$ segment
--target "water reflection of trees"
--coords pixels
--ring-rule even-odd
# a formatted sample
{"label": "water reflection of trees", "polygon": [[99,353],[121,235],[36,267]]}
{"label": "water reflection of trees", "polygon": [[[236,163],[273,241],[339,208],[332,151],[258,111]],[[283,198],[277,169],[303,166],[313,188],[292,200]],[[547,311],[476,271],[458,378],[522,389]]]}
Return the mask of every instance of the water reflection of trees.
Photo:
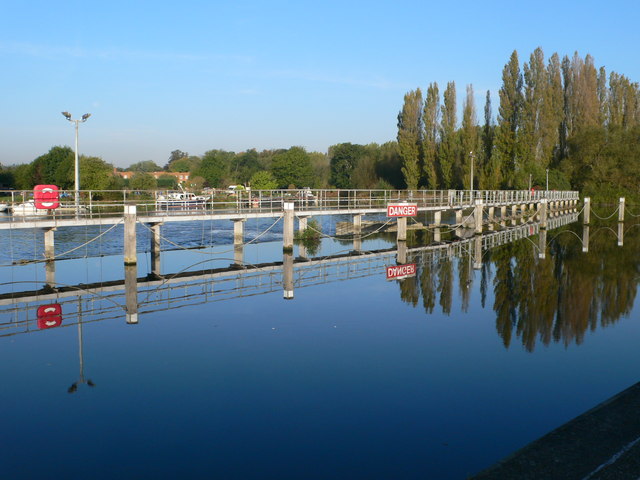
{"label": "water reflection of trees", "polygon": [[401,298],[416,307],[422,298],[422,306],[427,314],[432,314],[438,305],[442,313],[449,315],[452,311],[455,275],[457,269],[458,295],[461,311],[467,312],[473,284],[476,279],[480,280],[480,298],[483,309],[493,287],[493,307],[496,317],[496,330],[507,349],[518,338],[526,350],[533,351],[537,341],[547,346],[550,342],[581,343],[587,332],[612,324],[631,312],[636,295],[639,273],[640,225],[627,226],[623,247],[619,247],[613,230],[603,227],[591,227],[592,234],[588,253],[583,253],[580,238],[582,225],[577,224],[550,232],[546,258],[538,258],[537,237],[526,239],[485,252],[481,270],[474,270],[470,255],[455,259],[444,255],[418,265],[418,275],[400,282]]}

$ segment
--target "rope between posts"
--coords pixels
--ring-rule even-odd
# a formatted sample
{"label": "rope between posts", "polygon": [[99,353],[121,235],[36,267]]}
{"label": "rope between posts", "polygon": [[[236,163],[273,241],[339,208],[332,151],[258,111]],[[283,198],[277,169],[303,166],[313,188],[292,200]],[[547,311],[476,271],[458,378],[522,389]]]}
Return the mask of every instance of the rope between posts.
{"label": "rope between posts", "polygon": [[85,247],[89,244],[97,240],[120,224],[124,220],[120,220],[109,228],[95,237],[78,246],[57,255],[55,255],[51,258],[41,259],[27,260],[18,262],[22,264],[41,263],[51,261],[68,254],[81,248]]}
{"label": "rope between posts", "polygon": [[[255,242],[261,237],[270,231],[281,220],[283,216],[277,218],[275,222],[264,231],[250,241],[245,243],[246,246]],[[183,246],[172,241],[168,239],[162,235],[160,235],[160,239],[180,249],[187,251],[191,251],[192,249]],[[213,252],[201,252],[197,251],[196,253],[209,256],[213,254],[219,254],[233,252],[234,248],[226,250]],[[147,230],[151,231],[153,230],[144,223],[141,223]]]}
{"label": "rope between posts", "polygon": [[603,220],[607,220],[611,218],[616,215],[619,211],[620,206],[618,204],[618,206],[616,209],[610,216],[606,217],[602,217],[599,215],[597,213],[592,207],[591,210],[591,211],[598,219]]}

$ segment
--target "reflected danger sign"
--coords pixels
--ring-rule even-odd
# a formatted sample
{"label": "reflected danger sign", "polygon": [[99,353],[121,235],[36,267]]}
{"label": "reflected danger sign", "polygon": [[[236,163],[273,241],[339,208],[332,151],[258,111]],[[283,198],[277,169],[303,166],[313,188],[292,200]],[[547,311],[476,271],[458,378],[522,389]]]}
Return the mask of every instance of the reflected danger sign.
{"label": "reflected danger sign", "polygon": [[415,276],[416,272],[416,264],[406,264],[402,265],[390,266],[386,268],[386,276],[387,280],[396,280],[410,277]]}
{"label": "reflected danger sign", "polygon": [[387,207],[387,217],[412,217],[417,216],[417,204],[408,204],[404,203],[402,204],[389,204]]}

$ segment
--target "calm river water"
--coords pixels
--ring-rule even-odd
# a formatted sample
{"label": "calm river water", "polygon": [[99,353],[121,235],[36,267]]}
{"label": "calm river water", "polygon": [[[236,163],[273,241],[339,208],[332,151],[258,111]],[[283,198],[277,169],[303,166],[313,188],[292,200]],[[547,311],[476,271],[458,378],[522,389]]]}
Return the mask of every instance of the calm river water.
{"label": "calm river water", "polygon": [[[4,386],[0,393],[2,436],[0,459],[2,478],[110,479],[114,478],[329,479],[461,479],[475,473],[640,380],[640,322],[635,301],[640,273],[640,227],[624,225],[624,246],[618,246],[617,224],[591,226],[588,253],[583,251],[581,222],[548,232],[546,258],[539,258],[537,235],[483,252],[481,268],[475,269],[472,249],[458,256],[442,253],[415,257],[416,277],[387,281],[383,264],[395,264],[395,256],[383,257],[373,269],[347,265],[294,274],[294,299],[284,300],[281,270],[259,277],[189,280],[167,293],[154,297],[157,286],[139,288],[140,313],[137,326],[125,323],[123,288],[61,299],[63,309],[60,327],[39,328],[34,309],[53,302],[49,299],[0,306],[0,367]],[[163,247],[175,249],[162,255],[162,273],[227,267],[234,259],[230,223],[221,227],[198,224],[169,224],[163,227]],[[56,264],[57,286],[124,279],[118,229],[68,255]],[[41,232],[0,232],[3,248],[0,258],[3,297],[44,286],[45,265],[11,263],[41,258]],[[245,248],[244,257],[249,264],[283,261],[279,230],[274,228]],[[95,236],[99,230],[79,228],[56,231],[56,253],[61,254]],[[343,254],[353,249],[352,243],[326,238],[317,246],[314,257]],[[393,235],[373,236],[363,240],[363,251],[394,248]],[[269,227],[273,221],[247,221],[248,241]],[[150,271],[148,254],[140,254],[137,276],[142,278]],[[432,239],[429,235],[411,234],[408,246],[419,246]],[[323,231],[330,231],[336,219],[322,219]],[[177,247],[203,245],[209,248],[186,250]],[[455,241],[449,232],[441,240]]]}

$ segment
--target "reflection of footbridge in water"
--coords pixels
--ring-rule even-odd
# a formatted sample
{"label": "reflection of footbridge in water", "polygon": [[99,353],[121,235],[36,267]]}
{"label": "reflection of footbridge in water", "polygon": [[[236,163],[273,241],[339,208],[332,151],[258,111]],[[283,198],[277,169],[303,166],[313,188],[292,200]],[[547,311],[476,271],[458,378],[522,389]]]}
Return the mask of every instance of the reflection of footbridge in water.
{"label": "reflection of footbridge in water", "polygon": [[[290,253],[283,253],[283,261],[253,265],[240,266],[236,263],[227,268],[188,271],[160,276],[153,274],[138,278],[136,266],[125,267],[125,278],[120,280],[70,286],[56,286],[50,283],[38,290],[7,293],[0,295],[0,337],[38,331],[49,328],[104,320],[125,318],[127,323],[138,323],[138,315],[195,305],[265,294],[282,291],[285,299],[293,299],[295,289],[370,276],[385,276],[387,266],[415,263],[435,262],[445,258],[468,256],[473,259],[473,268],[481,268],[484,253],[490,249],[539,234],[537,246],[540,258],[544,258],[547,245],[547,229],[554,229],[577,221],[580,213],[574,212],[548,219],[546,229],[539,223],[528,223],[465,239],[408,249],[405,242],[398,242],[397,247],[369,252],[364,251],[313,259],[296,258]],[[586,244],[588,249],[588,226],[586,232]]]}

